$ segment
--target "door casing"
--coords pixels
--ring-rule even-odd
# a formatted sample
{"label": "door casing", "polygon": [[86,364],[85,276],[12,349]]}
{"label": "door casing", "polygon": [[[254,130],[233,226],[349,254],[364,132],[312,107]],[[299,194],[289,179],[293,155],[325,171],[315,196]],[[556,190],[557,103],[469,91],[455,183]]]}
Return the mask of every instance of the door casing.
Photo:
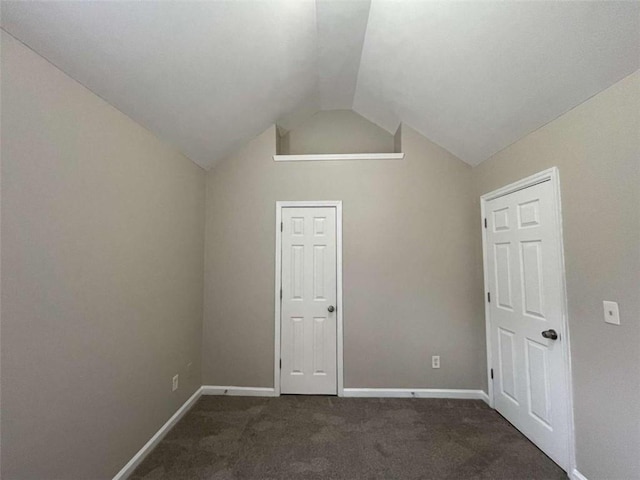
{"label": "door casing", "polygon": [[562,327],[561,335],[564,340],[562,345],[565,373],[567,380],[567,390],[566,394],[568,415],[568,437],[569,467],[566,473],[570,475],[576,468],[575,449],[575,436],[571,358],[570,353],[570,339],[568,321],[568,313],[566,287],[566,276],[564,256],[562,217],[559,172],[557,167],[553,167],[505,186],[481,196],[481,225],[482,235],[485,300],[485,318],[487,353],[487,370],[489,405],[494,409],[494,390],[490,372],[492,367],[491,320],[490,306],[487,300],[490,286],[490,282],[488,270],[486,229],[484,223],[486,216],[486,206],[488,202],[495,199],[538,184],[547,181],[551,181],[559,230],[557,238],[559,243],[558,247],[560,254],[558,267],[561,273]]}
{"label": "door casing", "polygon": [[280,296],[282,281],[282,234],[281,230],[282,216],[282,209],[289,207],[335,207],[336,211],[336,277],[337,299],[336,303],[337,375],[337,393],[339,397],[344,396],[343,351],[343,305],[342,282],[342,201],[276,201],[276,216],[275,289],[275,329],[274,342],[275,346],[274,353],[274,385],[275,395],[279,396],[281,391],[280,378],[281,338],[281,300]]}

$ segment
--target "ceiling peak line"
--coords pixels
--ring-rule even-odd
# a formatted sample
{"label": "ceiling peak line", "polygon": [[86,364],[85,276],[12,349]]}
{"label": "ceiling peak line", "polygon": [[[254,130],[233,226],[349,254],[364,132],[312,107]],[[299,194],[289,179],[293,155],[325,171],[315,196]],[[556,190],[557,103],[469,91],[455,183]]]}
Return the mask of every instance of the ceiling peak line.
{"label": "ceiling peak line", "polygon": [[[284,128],[283,116],[292,119],[289,126],[318,110],[350,109],[391,133],[401,121],[471,165],[477,164],[640,68],[640,2],[558,2],[551,8],[543,2],[447,2],[325,1],[305,2],[275,1],[261,2],[4,2],[0,27],[81,84],[204,168],[212,166],[234,146],[243,144],[275,123]],[[166,34],[180,30],[179,37]]]}

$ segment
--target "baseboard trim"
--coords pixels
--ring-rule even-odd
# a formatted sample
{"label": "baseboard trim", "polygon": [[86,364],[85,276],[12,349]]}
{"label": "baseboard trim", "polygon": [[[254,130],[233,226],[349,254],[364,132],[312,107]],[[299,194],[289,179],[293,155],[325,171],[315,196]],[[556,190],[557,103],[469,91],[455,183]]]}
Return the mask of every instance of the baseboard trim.
{"label": "baseboard trim", "polygon": [[490,401],[489,395],[485,392],[480,390],[481,398],[488,406],[491,406]]}
{"label": "baseboard trim", "polygon": [[202,395],[215,395],[238,396],[274,397],[279,396],[276,392],[274,388],[268,387],[250,387],[228,386],[218,386],[204,385],[202,388]]}
{"label": "baseboard trim", "polygon": [[192,407],[202,394],[202,386],[195,391],[195,392],[169,419],[154,435],[130,460],[113,478],[113,480],[124,480],[130,476],[136,468],[153,449],[166,435],[169,431],[188,411]]}
{"label": "baseboard trim", "polygon": [[395,389],[379,388],[345,388],[343,397],[368,397],[391,398],[435,398],[458,399],[479,399],[488,402],[488,397],[486,393],[481,390],[451,389],[413,389],[399,388]]}
{"label": "baseboard trim", "polygon": [[585,476],[581,474],[578,470],[574,468],[571,473],[571,477],[570,475],[571,480],[588,480]]}

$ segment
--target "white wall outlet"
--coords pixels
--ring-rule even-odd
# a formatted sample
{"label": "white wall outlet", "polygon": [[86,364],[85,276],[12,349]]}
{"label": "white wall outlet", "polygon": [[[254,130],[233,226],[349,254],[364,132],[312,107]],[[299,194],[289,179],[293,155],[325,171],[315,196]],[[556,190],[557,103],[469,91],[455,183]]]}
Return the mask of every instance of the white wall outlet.
{"label": "white wall outlet", "polygon": [[617,302],[609,301],[603,301],[604,315],[604,321],[609,324],[620,325],[619,308]]}
{"label": "white wall outlet", "polygon": [[432,368],[435,369],[439,369],[440,367],[440,356],[432,356]]}
{"label": "white wall outlet", "polygon": [[178,389],[179,383],[179,375],[177,374],[173,377],[172,382],[172,391],[176,391]]}

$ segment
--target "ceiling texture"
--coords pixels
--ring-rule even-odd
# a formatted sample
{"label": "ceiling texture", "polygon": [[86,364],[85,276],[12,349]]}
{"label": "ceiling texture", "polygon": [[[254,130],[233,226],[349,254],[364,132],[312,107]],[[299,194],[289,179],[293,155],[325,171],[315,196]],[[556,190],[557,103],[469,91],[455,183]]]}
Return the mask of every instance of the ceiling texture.
{"label": "ceiling texture", "polygon": [[282,131],[293,128],[318,110],[351,109],[393,134],[402,121],[473,166],[640,68],[640,2],[593,1],[589,2],[498,1],[494,2],[351,0],[266,0],[190,2],[2,1],[1,27],[102,98],[174,146],[202,167],[207,169],[276,122]]}

